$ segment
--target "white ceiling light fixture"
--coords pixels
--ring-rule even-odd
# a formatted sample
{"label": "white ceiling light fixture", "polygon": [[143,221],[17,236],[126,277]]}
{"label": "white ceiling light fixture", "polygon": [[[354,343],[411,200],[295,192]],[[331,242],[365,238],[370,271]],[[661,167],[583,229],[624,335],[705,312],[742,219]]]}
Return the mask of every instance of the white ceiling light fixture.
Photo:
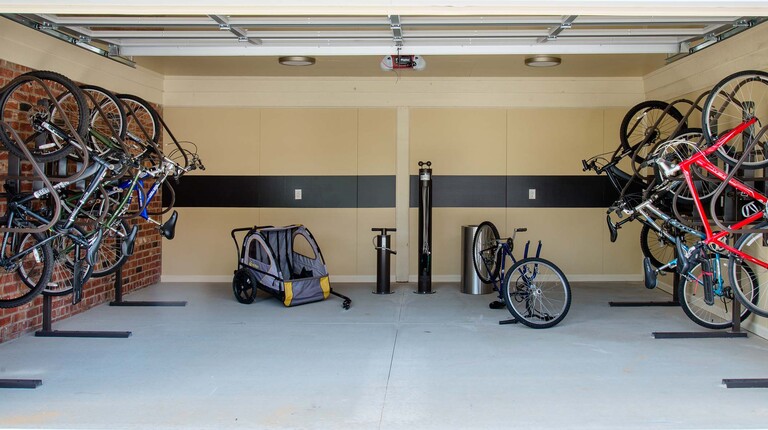
{"label": "white ceiling light fixture", "polygon": [[304,56],[284,56],[279,58],[278,60],[281,65],[290,66],[310,66],[315,64],[316,60],[314,57]]}
{"label": "white ceiling light fixture", "polygon": [[561,58],[556,56],[546,55],[538,55],[534,56],[525,58],[525,64],[530,67],[552,67],[557,66],[561,64]]}

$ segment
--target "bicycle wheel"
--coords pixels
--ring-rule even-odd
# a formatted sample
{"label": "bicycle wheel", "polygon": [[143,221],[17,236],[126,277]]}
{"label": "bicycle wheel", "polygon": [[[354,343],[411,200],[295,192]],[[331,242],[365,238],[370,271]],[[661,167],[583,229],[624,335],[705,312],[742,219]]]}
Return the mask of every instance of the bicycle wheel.
{"label": "bicycle wheel", "polygon": [[122,247],[124,239],[127,237],[130,231],[130,226],[125,220],[116,220],[113,226],[104,230],[102,240],[98,250],[96,261],[94,263],[94,270],[92,276],[95,278],[106,276],[115,272],[127,261],[128,257],[123,251]]}
{"label": "bicycle wheel", "polygon": [[473,265],[478,276],[482,282],[488,284],[494,282],[498,277],[500,266],[500,256],[497,251],[498,247],[499,233],[497,229],[493,223],[489,221],[484,221],[478,227],[473,237]]}
{"label": "bicycle wheel", "polygon": [[502,286],[502,295],[508,309],[519,322],[531,328],[549,328],[559,323],[566,315],[571,305],[571,292],[569,282],[563,273],[556,265],[542,258],[531,257],[523,259],[515,263],[509,270]]}
{"label": "bicycle wheel", "polygon": [[[74,129],[74,132],[84,140],[88,129],[88,108],[81,91],[71,80],[60,74],[48,71],[33,71],[18,76],[7,85],[0,96],[0,119],[14,129],[35,160],[42,163],[61,159],[74,150],[72,130],[67,126],[67,119]],[[27,157],[8,131],[0,132],[0,140],[9,152],[23,160]],[[61,109],[56,108],[57,100]]]}
{"label": "bicycle wheel", "polygon": [[49,244],[41,242],[45,239],[43,235],[36,233],[32,234],[24,233],[7,233],[7,240],[3,251],[2,264],[0,268],[0,308],[10,308],[20,306],[33,300],[50,281],[53,264],[53,255]]}
{"label": "bicycle wheel", "polygon": [[[675,258],[675,244],[669,240],[664,234],[652,228],[648,225],[644,224],[641,230],[640,237],[640,246],[644,256],[649,258],[652,265],[658,269],[667,264]],[[677,233],[675,229],[661,220],[655,220],[655,222],[660,229],[668,234],[673,236]],[[667,267],[664,271],[669,272],[673,272],[674,268]]]}
{"label": "bicycle wheel", "polygon": [[[734,296],[727,272],[728,263],[726,258],[710,258],[710,265],[712,265],[713,280],[714,303],[710,305],[705,302],[704,284],[701,264],[697,264],[688,273],[681,275],[678,287],[678,295],[682,309],[689,318],[700,326],[711,329],[724,329],[732,327],[732,308]],[[756,298],[755,279],[754,274],[748,266],[740,264],[740,269],[742,273],[742,284],[749,293],[750,301]],[[742,322],[752,313],[749,309],[742,306],[740,316]]]}
{"label": "bicycle wheel", "polygon": [[719,138],[745,121],[754,117],[758,121],[743,132],[735,136],[718,149],[716,154],[729,164],[734,165],[739,161],[748,145],[757,140],[755,145],[746,157],[742,167],[746,169],[756,169],[768,166],[768,133],[758,133],[762,128],[768,124],[768,73],[760,71],[749,70],[735,73],[721,80],[711,91],[702,110],[702,126],[705,137],[709,145],[714,144]]}
{"label": "bicycle wheel", "polygon": [[685,123],[680,124],[683,120],[683,115],[674,107],[663,101],[650,100],[639,104],[631,108],[623,119],[620,128],[620,141],[623,149],[633,151],[632,160],[638,163],[645,161],[647,155],[657,144],[668,140],[673,137],[675,130],[685,128]]}
{"label": "bicycle wheel", "polygon": [[[735,255],[731,255],[729,259],[728,273],[730,282],[736,297],[742,305],[759,316],[768,317],[768,295],[764,293],[768,288],[768,269],[758,264],[746,261]],[[763,243],[763,233],[750,233],[742,235],[736,242],[734,248],[763,262],[768,248]],[[768,228],[768,223],[764,223],[756,228],[763,229]]]}
{"label": "bicycle wheel", "polygon": [[43,295],[58,296],[72,294],[75,286],[75,265],[79,265],[78,273],[79,275],[79,282],[83,285],[88,281],[93,271],[93,265],[86,263],[87,246],[75,247],[75,241],[87,241],[85,234],[80,227],[75,227],[66,234],[60,234],[50,242],[53,253],[54,260],[53,271],[50,281],[43,290]]}
{"label": "bicycle wheel", "polygon": [[137,159],[146,157],[150,151],[151,145],[158,145],[160,138],[160,123],[155,109],[147,102],[139,97],[128,94],[118,94],[117,97],[122,101],[126,116],[127,137],[124,143],[130,155]]}
{"label": "bicycle wheel", "polygon": [[91,110],[89,141],[90,149],[100,156],[104,156],[111,151],[116,150],[122,151],[121,145],[111,139],[117,139],[124,142],[127,132],[126,124],[127,120],[122,102],[111,92],[103,88],[84,84],[81,88],[85,94],[85,98]]}

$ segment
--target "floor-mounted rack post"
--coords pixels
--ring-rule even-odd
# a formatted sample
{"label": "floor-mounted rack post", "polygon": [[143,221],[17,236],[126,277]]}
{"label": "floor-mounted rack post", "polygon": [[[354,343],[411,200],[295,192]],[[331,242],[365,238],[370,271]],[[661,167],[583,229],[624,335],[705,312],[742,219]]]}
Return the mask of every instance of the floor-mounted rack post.
{"label": "floor-mounted rack post", "polygon": [[0,379],[0,389],[34,389],[41,385],[42,385],[42,380],[36,379]]}
{"label": "floor-mounted rack post", "polygon": [[41,330],[37,331],[35,334],[36,337],[64,337],[87,338],[126,338],[131,335],[131,331],[61,331],[52,329],[52,296],[48,295],[43,295],[43,322]]}
{"label": "floor-mounted rack post", "polygon": [[184,307],[188,303],[185,301],[127,301],[123,300],[123,292],[122,288],[123,284],[122,277],[122,268],[119,268],[115,274],[114,286],[115,290],[115,300],[109,303],[109,306],[125,306],[142,307],[140,306],[149,307]]}
{"label": "floor-mounted rack post", "polygon": [[609,302],[609,306],[614,307],[639,307],[662,306],[680,306],[677,287],[680,281],[680,277],[676,270],[673,275],[672,297],[672,301],[639,301]]}

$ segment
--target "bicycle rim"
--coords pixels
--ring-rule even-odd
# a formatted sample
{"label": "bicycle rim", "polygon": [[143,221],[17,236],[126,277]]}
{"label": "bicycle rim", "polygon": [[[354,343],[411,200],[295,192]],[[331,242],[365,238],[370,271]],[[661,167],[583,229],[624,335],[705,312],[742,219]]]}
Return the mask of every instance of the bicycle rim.
{"label": "bicycle rim", "polygon": [[[757,122],[719,148],[716,154],[729,164],[735,165],[744,154],[743,168],[749,169],[762,168],[768,166],[768,134],[758,135],[760,129],[768,124],[768,73],[760,71],[741,71],[733,74],[720,81],[711,91],[704,105],[702,112],[702,126],[705,137],[710,146],[720,137],[750,118],[756,118]],[[744,156],[745,149],[755,140],[757,141],[750,151]]]}
{"label": "bicycle rim", "polygon": [[559,268],[549,261],[539,258],[527,258],[517,262],[510,268],[503,285],[502,295],[509,311],[521,323],[532,328],[549,328],[559,323],[567,315],[571,302],[571,292],[569,284],[565,276]]}

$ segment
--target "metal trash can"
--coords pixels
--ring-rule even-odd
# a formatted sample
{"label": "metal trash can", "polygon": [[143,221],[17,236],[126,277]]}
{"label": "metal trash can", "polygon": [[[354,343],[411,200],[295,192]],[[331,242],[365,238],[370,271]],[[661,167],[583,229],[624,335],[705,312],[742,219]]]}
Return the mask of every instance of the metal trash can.
{"label": "metal trash can", "polygon": [[493,288],[491,284],[484,284],[478,276],[475,270],[473,260],[473,241],[474,235],[478,228],[478,225],[466,225],[462,227],[462,235],[461,246],[462,252],[461,275],[461,292],[467,294],[472,294],[477,295],[484,294],[488,294],[492,292]]}

